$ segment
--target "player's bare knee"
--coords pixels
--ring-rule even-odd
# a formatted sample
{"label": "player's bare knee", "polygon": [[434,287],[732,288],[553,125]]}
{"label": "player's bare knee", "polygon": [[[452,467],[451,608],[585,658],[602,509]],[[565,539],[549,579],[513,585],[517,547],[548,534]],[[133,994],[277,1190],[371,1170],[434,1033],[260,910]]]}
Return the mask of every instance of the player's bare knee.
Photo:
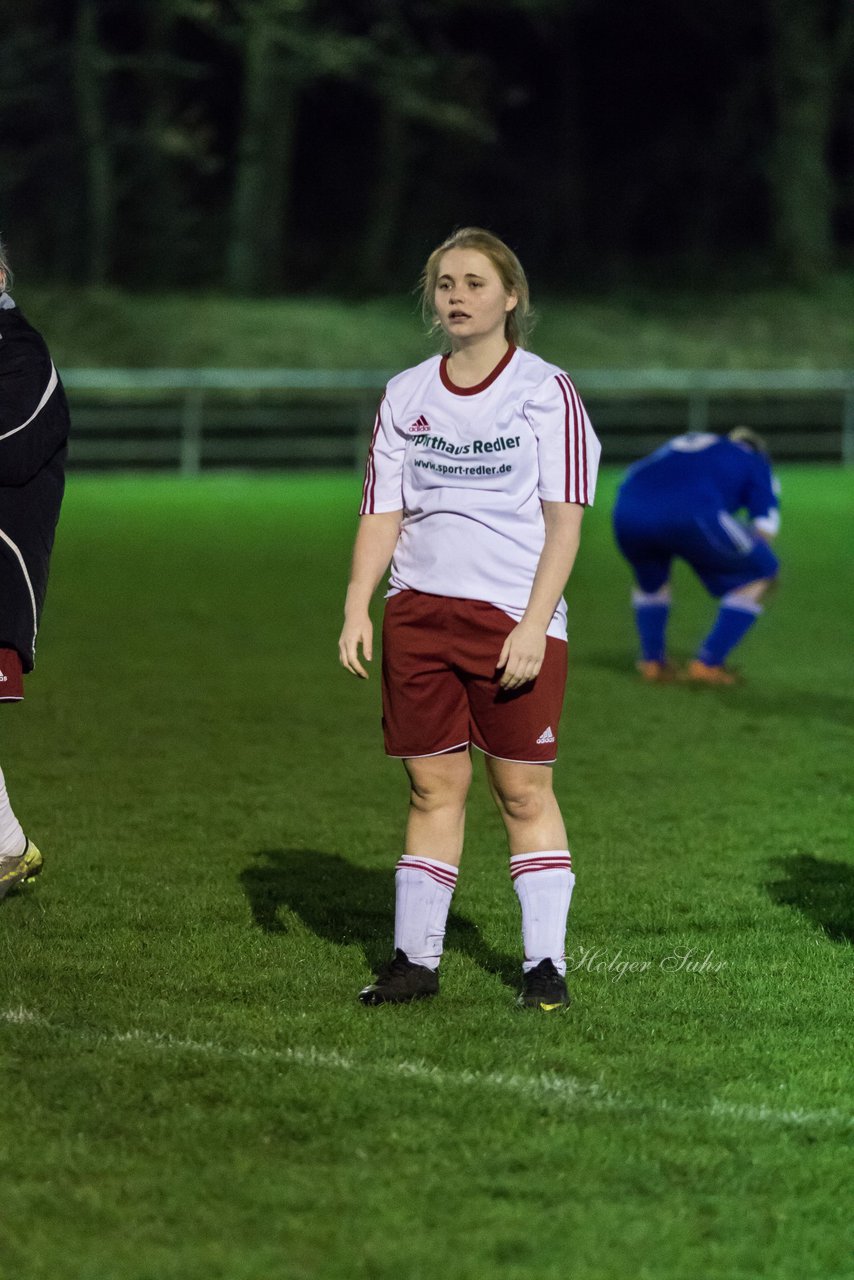
{"label": "player's bare knee", "polygon": [[552,787],[552,770],[545,766],[501,760],[487,756],[487,771],[493,796],[503,819],[516,823],[538,823],[555,803]]}
{"label": "player's bare knee", "polygon": [[422,759],[408,759],[405,763],[410,783],[410,806],[421,812],[430,812],[449,807],[460,807],[464,805],[471,780],[471,763],[467,753],[454,753],[453,757],[441,756]]}
{"label": "player's bare knee", "polygon": [[494,794],[500,810],[507,819],[516,822],[537,822],[541,820],[547,808],[552,802],[552,795],[550,790],[526,780],[522,780],[508,785],[495,785]]}
{"label": "player's bare knee", "polygon": [[757,604],[768,596],[776,585],[776,577],[759,579],[728,592],[725,598],[733,603],[745,602]]}

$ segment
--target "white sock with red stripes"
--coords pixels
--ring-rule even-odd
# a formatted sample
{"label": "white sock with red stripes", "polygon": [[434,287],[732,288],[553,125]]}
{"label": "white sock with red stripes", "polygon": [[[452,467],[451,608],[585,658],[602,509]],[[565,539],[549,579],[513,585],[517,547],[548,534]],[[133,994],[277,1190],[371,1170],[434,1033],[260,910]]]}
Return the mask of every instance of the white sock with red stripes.
{"label": "white sock with red stripes", "polygon": [[26,851],[27,841],[20,824],[11,807],[2,770],[0,768],[0,856],[9,857],[19,857]]}
{"label": "white sock with red stripes", "polygon": [[510,858],[510,870],[515,890],[521,904],[524,953],[523,971],[527,972],[547,958],[551,959],[558,971],[564,976],[566,971],[565,949],[567,921],[575,877],[572,871],[571,857],[568,849],[515,855]]}
{"label": "white sock with red stripes", "polygon": [[411,962],[433,970],[437,969],[441,958],[447,917],[458,874],[458,867],[434,859],[404,855],[396,866],[396,904],[394,946],[404,952]]}

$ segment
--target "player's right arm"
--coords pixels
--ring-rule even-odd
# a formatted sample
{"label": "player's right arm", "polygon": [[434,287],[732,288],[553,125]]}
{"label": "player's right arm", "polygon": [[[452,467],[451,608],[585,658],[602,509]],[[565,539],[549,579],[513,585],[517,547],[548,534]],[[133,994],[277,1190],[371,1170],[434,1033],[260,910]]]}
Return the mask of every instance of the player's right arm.
{"label": "player's right arm", "polygon": [[780,526],[779,499],[779,487],[767,458],[761,455],[752,455],[751,460],[751,470],[744,499],[744,503],[753,531],[766,542],[771,543],[778,533]]}
{"label": "player's right arm", "polygon": [[360,513],[360,523],[355,543],[350,577],[345,604],[345,621],[339,640],[339,656],[341,664],[354,675],[366,679],[368,675],[360,660],[360,647],[364,660],[371,662],[373,654],[373,629],[369,612],[370,601],[393,556],[403,516],[402,477],[405,441],[396,431],[388,399],[385,395],[378,409],[367,460]]}
{"label": "player's right arm", "polygon": [[370,601],[391,560],[398,539],[403,512],[401,508],[397,511],[361,515],[353,553],[351,573],[345,601],[345,621],[339,640],[339,657],[342,665],[354,675],[367,679],[368,675],[360,660],[360,646],[365,660],[371,662],[373,655],[373,627],[369,612]]}

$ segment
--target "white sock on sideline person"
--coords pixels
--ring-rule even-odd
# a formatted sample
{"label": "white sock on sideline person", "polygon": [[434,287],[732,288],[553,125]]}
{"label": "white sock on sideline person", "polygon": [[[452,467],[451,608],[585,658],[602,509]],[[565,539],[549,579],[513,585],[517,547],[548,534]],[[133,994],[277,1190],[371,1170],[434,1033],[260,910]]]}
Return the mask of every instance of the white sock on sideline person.
{"label": "white sock on sideline person", "polygon": [[0,768],[0,857],[21,857],[26,850],[27,841],[22,828],[11,807],[3,773]]}

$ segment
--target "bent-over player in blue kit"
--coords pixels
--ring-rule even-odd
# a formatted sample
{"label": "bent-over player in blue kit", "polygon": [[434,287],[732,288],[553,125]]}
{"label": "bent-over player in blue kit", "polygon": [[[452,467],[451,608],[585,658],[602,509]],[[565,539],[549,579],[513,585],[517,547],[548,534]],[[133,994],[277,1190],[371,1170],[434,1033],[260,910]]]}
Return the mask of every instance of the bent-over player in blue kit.
{"label": "bent-over player in blue kit", "polygon": [[[673,440],[630,468],[618,492],[613,517],[616,540],[636,579],[632,598],[641,651],[638,669],[645,680],[656,682],[672,679],[675,674],[666,654],[666,633],[670,607],[670,568],[674,556],[685,560],[720,604],[716,621],[684,673],[688,679],[709,684],[733,684],[736,677],[724,667],[727,657],[762,613],[762,600],[778,574],[779,562],[768,544],[780,528],[777,488],[763,440],[747,427],[737,427],[725,437],[707,433],[689,433]],[[745,511],[747,520],[737,517]]]}

